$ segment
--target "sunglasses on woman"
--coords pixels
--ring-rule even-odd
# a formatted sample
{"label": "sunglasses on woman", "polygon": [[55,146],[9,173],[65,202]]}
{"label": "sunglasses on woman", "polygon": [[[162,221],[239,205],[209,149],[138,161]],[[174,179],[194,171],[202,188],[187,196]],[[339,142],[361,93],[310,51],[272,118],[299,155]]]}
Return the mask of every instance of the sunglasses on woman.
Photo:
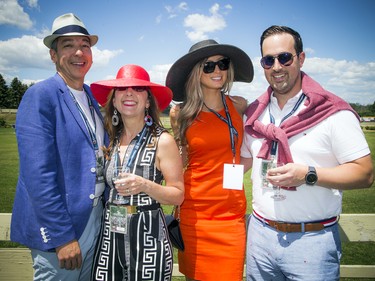
{"label": "sunglasses on woman", "polygon": [[224,71],[229,69],[230,61],[230,59],[228,58],[224,58],[220,60],[215,62],[211,61],[208,61],[204,63],[203,68],[203,72],[207,74],[214,72],[215,70],[216,65],[218,66],[220,70]]}
{"label": "sunglasses on woman", "polygon": [[288,66],[292,64],[293,63],[293,59],[296,55],[297,56],[299,55],[297,54],[294,55],[288,52],[284,52],[274,56],[269,55],[261,58],[261,66],[265,69],[269,69],[274,65],[276,57],[280,64],[284,66]]}
{"label": "sunglasses on woman", "polygon": [[117,90],[122,91],[124,91],[128,89],[129,88],[133,89],[136,92],[140,92],[147,91],[148,87],[144,86],[131,86],[127,87],[123,87],[117,88]]}

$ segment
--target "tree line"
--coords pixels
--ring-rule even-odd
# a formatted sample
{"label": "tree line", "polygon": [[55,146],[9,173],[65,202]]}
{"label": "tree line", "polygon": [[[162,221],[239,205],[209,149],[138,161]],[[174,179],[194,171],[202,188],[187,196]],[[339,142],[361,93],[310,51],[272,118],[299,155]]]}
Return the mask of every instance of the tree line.
{"label": "tree line", "polygon": [[[27,89],[34,84],[27,85],[22,83],[18,78],[14,78],[11,82],[9,86],[7,85],[5,80],[0,73],[0,108],[11,109],[17,109],[22,98]],[[355,104],[351,103],[350,104],[353,108],[359,115],[363,117],[370,116],[375,117],[375,100],[374,103],[367,105],[363,105],[356,103]],[[168,107],[165,111],[169,111]]]}

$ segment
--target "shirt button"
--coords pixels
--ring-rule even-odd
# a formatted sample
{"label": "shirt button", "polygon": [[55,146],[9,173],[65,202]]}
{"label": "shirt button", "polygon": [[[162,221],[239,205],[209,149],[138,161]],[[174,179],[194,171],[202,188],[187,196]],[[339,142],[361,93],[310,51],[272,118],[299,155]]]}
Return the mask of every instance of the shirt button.
{"label": "shirt button", "polygon": [[94,167],[89,170],[93,173],[97,172],[96,171],[96,167],[95,169]]}
{"label": "shirt button", "polygon": [[90,194],[89,197],[90,199],[94,199],[95,197],[95,195],[94,194]]}

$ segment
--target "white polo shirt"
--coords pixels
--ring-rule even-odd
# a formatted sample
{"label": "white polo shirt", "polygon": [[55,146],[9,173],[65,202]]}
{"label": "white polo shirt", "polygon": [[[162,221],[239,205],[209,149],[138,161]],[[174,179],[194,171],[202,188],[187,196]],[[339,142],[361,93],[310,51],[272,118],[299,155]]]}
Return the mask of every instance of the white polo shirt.
{"label": "white polo shirt", "polygon": [[[256,157],[261,147],[263,139],[256,139],[245,133],[244,139],[241,150],[241,156],[247,158],[253,158],[253,166],[251,175],[253,199],[253,210],[266,219],[288,222],[305,222],[322,220],[336,216],[341,213],[342,197],[342,191],[321,187],[317,185],[311,186],[304,184],[298,187],[296,191],[280,190],[286,196],[286,200],[276,201],[271,197],[275,191],[262,188],[261,181],[261,165],[262,159]],[[343,110],[332,115],[317,125],[292,137],[288,140],[294,163],[304,164],[309,166],[322,167],[333,167],[368,155],[370,151],[363,132],[356,117],[351,111]],[[281,111],[275,98],[272,94],[270,106],[260,115],[259,120],[265,124],[270,123],[269,108],[275,120],[275,126],[279,125],[281,119],[291,111],[301,94],[301,93],[288,101]],[[305,105],[301,105],[294,115],[303,109]]]}

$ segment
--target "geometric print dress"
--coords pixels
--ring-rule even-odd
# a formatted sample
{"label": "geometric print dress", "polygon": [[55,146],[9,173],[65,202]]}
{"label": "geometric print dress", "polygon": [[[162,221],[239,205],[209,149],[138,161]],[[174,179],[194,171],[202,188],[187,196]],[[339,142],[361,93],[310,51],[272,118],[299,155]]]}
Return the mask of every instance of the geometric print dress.
{"label": "geometric print dress", "polygon": [[[173,258],[173,250],[169,238],[164,215],[159,203],[146,194],[142,193],[125,197],[124,205],[138,206],[136,211],[123,217],[127,224],[125,234],[111,231],[110,211],[111,207],[118,205],[113,203],[115,196],[115,190],[111,179],[116,165],[114,155],[118,150],[118,145],[115,145],[110,159],[106,164],[106,181],[111,190],[103,212],[104,219],[98,240],[94,260],[92,274],[92,281],[136,281],[153,280],[168,281],[172,280]],[[129,155],[139,141],[140,146],[137,150],[133,162],[130,166],[130,172],[138,175],[160,184],[163,179],[163,175],[156,167],[155,163],[156,151],[159,137],[166,130],[158,126],[152,134],[151,128],[146,127],[146,131],[141,140],[141,132],[132,140],[128,147],[129,153],[125,153],[123,164],[127,164]]]}

